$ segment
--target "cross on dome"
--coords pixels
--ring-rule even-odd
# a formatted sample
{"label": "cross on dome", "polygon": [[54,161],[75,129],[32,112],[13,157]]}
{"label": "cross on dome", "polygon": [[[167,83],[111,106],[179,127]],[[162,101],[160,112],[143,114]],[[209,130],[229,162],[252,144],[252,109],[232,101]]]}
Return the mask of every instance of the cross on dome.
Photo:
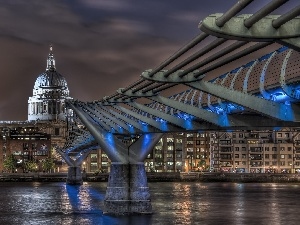
{"label": "cross on dome", "polygon": [[55,71],[56,69],[55,65],[55,61],[54,56],[52,50],[53,52],[53,47],[51,43],[50,47],[50,51],[47,59],[47,64],[46,71],[50,70],[51,71]]}

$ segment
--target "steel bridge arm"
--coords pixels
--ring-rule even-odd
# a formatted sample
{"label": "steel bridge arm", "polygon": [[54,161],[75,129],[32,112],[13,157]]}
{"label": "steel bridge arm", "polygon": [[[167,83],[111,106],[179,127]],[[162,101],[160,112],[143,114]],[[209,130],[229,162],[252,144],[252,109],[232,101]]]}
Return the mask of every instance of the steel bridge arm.
{"label": "steel bridge arm", "polygon": [[300,107],[291,103],[290,105],[279,103],[261,98],[245,93],[240,92],[235,90],[229,89],[220,85],[214,84],[210,82],[204,81],[190,83],[186,83],[185,85],[202,91],[208,93],[237,104],[243,106],[267,116],[281,120],[288,121],[292,121],[296,122],[300,121]]}
{"label": "steel bridge arm", "polygon": [[106,131],[111,132],[114,130],[116,130],[121,133],[124,133],[124,130],[118,129],[120,128],[113,124],[109,121],[104,118],[103,115],[99,114],[97,114],[89,107],[85,105],[80,107],[85,111],[87,116],[88,116],[98,124],[102,126]]}
{"label": "steel bridge arm", "polygon": [[95,138],[90,139],[86,139],[82,138],[83,139],[82,142],[76,143],[73,142],[73,147],[67,149],[66,152],[68,154],[70,154],[76,152],[81,152],[82,150],[89,149],[89,148],[97,146],[99,144],[93,139]]}
{"label": "steel bridge arm", "polygon": [[[113,111],[106,108],[107,107],[102,107],[98,105],[94,104],[89,106],[95,111],[102,114],[107,118],[115,123],[119,126],[129,131],[129,132],[133,130],[132,129],[130,130],[125,122],[126,122],[133,125],[132,126],[138,130],[135,132],[140,132],[140,128],[134,124],[133,124],[128,121],[123,120],[120,114],[116,115],[117,113],[116,114],[112,114],[111,111]],[[132,122],[134,122],[133,120]]]}
{"label": "steel bridge arm", "polygon": [[163,135],[162,133],[153,133],[149,134],[144,134],[138,138],[138,139],[134,144],[130,146],[130,151],[129,153],[131,158],[135,159],[138,162],[143,162],[146,158],[147,156],[150,152],[152,150]]}
{"label": "steel bridge arm", "polygon": [[75,103],[68,102],[69,107],[74,111],[81,121],[86,127],[90,132],[91,134],[99,144],[100,146],[108,156],[111,160],[113,162],[120,162],[125,163],[125,164],[129,162],[128,155],[128,150],[120,140],[118,139],[112,134],[105,131],[99,126],[97,126],[88,120],[85,115],[81,109],[76,107]]}
{"label": "steel bridge arm", "polygon": [[75,163],[74,160],[69,157],[66,153],[59,149],[56,149],[56,150],[61,156],[65,161],[66,162],[68,166],[74,166]]}
{"label": "steel bridge arm", "polygon": [[240,15],[233,17],[224,24],[224,26],[218,26],[218,21],[224,14],[213,14],[207,17],[199,24],[199,28],[204,32],[213,36],[220,37],[231,40],[240,40],[270,42],[277,42],[299,51],[300,45],[300,35],[299,30],[300,22],[300,18],[295,16],[300,15],[300,6],[298,6],[292,18],[289,18],[289,21],[279,26],[273,26],[274,22],[278,21],[280,20],[278,15],[269,15],[265,17],[261,18],[257,21],[249,26],[247,26],[247,22],[255,15],[250,14],[246,14]]}
{"label": "steel bridge arm", "polygon": [[134,103],[130,103],[130,105],[141,110],[149,113],[170,123],[187,130],[193,130],[212,129],[214,125],[202,124],[201,125],[191,120],[186,120],[178,118],[174,116],[170,115],[158,110],[153,109],[149,107],[133,102]]}
{"label": "steel bridge arm", "polygon": [[[94,116],[96,121],[103,126],[106,126],[107,130],[109,128],[111,128],[116,131],[122,134],[136,133],[135,132],[135,130],[130,130],[127,125],[123,124],[122,125],[122,126],[118,124],[117,119],[114,119],[114,124],[109,117],[104,114],[104,113],[97,110],[96,110],[89,105],[84,107],[91,112]],[[103,120],[104,121],[106,122],[104,124]],[[103,121],[101,121],[102,119]],[[109,119],[106,119],[107,118]],[[127,131],[124,131],[125,130]]]}
{"label": "steel bridge arm", "polygon": [[[155,132],[178,132],[182,130],[182,129],[177,127],[170,124],[162,124],[159,122],[147,117],[132,111],[123,107],[119,106],[115,105],[117,106],[112,106],[112,107],[125,113],[136,118],[137,119],[146,123],[157,129],[158,130],[152,131]],[[134,107],[130,104],[129,102],[129,106]],[[146,132],[151,132],[150,130]]]}
{"label": "steel bridge arm", "polygon": [[[116,111],[109,109],[105,109],[105,107],[103,107],[104,109],[102,110],[106,110],[111,114],[117,118],[119,118],[135,127],[137,129],[141,131],[141,133],[146,132],[157,132],[159,131],[155,129],[150,125],[143,125],[140,123],[134,120],[130,119],[127,117],[121,114],[116,112]],[[116,107],[115,107],[115,109],[116,109],[137,119],[138,119],[137,116],[130,115],[130,114],[123,111],[121,106],[120,108]],[[145,123],[147,123],[146,121]],[[113,109],[113,106],[112,107]]]}
{"label": "steel bridge arm", "polygon": [[[147,97],[152,100],[171,107],[177,110],[179,110],[193,116],[214,124],[221,127],[233,128],[236,127],[247,127],[245,128],[254,127],[267,127],[287,125],[287,123],[281,123],[280,121],[268,118],[263,118],[264,122],[263,123],[256,118],[258,117],[253,117],[249,116],[239,115],[219,114],[213,113],[203,109],[195,107],[191,105],[160,96]],[[131,91],[128,91],[123,94],[127,94]],[[132,95],[139,95],[139,93],[136,93]]]}
{"label": "steel bridge arm", "polygon": [[82,163],[87,157],[93,149],[97,149],[94,147],[98,147],[96,146],[90,146],[90,147],[82,151],[81,151],[80,155],[75,161],[75,166],[81,166]]}
{"label": "steel bridge arm", "polygon": [[93,114],[86,109],[86,108],[81,105],[79,106],[77,106],[80,111],[85,117],[88,121],[96,126],[98,126],[103,130],[107,132],[111,132],[112,129],[106,124],[101,121],[99,120],[101,119],[96,118],[95,115],[90,115]]}
{"label": "steel bridge arm", "polygon": [[[300,122],[284,121],[260,115],[256,115],[234,114],[230,116],[235,119],[236,124],[234,124],[234,127],[230,127],[234,129],[247,130],[253,130],[257,129],[262,130],[260,129],[273,130],[275,126],[276,127],[298,127],[300,126]],[[236,122],[239,121],[241,122]]]}
{"label": "steel bridge arm", "polygon": [[152,100],[163,104],[184,112],[193,116],[201,119],[218,126],[224,127],[231,126],[230,122],[225,114],[221,115],[215,114],[217,113],[210,112],[204,109],[195,107],[178,101],[174,100],[161,96],[153,96],[155,97],[150,97],[148,98]]}

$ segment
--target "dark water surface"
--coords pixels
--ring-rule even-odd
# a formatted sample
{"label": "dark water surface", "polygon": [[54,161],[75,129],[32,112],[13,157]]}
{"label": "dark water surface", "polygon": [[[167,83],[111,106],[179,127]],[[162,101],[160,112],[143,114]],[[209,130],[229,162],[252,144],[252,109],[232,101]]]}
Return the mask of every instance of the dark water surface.
{"label": "dark water surface", "polygon": [[269,183],[263,184],[247,183],[243,184],[237,183],[187,183],[181,182],[149,183],[152,198],[153,214],[147,215],[115,217],[104,215],[102,212],[106,183],[85,183],[81,186],[70,186],[63,183],[40,183],[36,182],[20,183],[8,183],[2,182],[0,186],[0,225],[7,225],[12,224],[16,225],[23,224],[45,225],[50,224],[70,224],[91,225],[95,224],[106,225],[143,225],[160,224],[164,225],[178,224],[182,225],[195,224],[203,225],[210,224],[230,225],[235,224],[249,224],[292,225],[300,224],[300,184],[273,184]]}

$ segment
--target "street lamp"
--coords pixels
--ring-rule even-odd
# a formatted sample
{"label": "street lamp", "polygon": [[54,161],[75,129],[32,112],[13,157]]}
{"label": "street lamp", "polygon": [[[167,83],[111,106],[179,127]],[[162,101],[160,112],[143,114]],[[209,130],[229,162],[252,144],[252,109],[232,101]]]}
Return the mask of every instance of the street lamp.
{"label": "street lamp", "polygon": [[86,162],[84,160],[83,165],[83,171],[87,170],[86,169]]}
{"label": "street lamp", "polygon": [[291,169],[291,173],[293,173],[293,165],[294,164],[290,163]]}

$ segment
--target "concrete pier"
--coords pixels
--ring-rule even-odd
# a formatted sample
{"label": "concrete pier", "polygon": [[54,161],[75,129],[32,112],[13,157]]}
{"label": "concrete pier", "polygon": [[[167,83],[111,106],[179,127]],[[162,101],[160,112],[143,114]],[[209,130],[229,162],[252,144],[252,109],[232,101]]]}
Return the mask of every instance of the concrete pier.
{"label": "concrete pier", "polygon": [[66,183],[69,184],[75,185],[84,183],[83,182],[82,174],[81,172],[81,168],[77,166],[70,166],[68,169],[68,171]]}
{"label": "concrete pier", "polygon": [[128,214],[152,214],[152,208],[150,198],[150,196],[144,164],[145,163],[128,164],[112,163],[108,183],[104,204],[104,213],[109,214],[119,215]]}

